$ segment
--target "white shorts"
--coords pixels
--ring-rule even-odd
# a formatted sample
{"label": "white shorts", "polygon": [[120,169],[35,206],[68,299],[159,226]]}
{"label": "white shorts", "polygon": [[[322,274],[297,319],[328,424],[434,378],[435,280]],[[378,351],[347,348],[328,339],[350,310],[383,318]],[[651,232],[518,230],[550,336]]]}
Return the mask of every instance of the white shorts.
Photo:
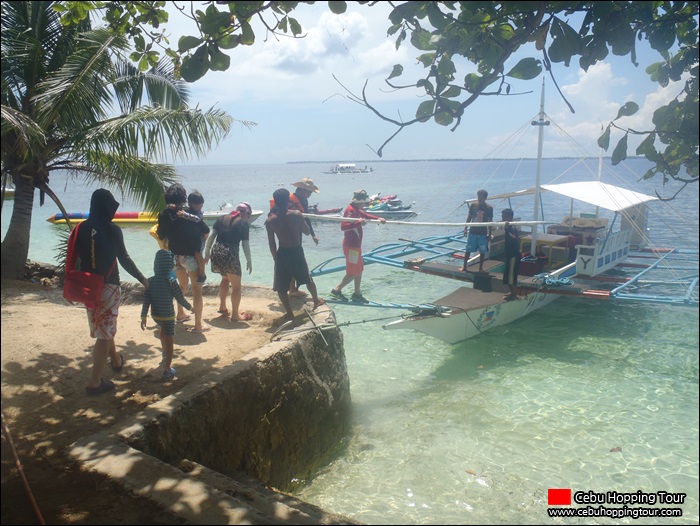
{"label": "white shorts", "polygon": [[189,272],[199,272],[199,265],[195,256],[190,256],[176,255],[175,258],[176,262],[176,266],[175,270],[184,269]]}
{"label": "white shorts", "polygon": [[105,284],[101,296],[99,303],[96,310],[87,309],[87,314],[91,337],[103,340],[110,340],[115,337],[117,328],[117,320],[120,303],[120,285]]}

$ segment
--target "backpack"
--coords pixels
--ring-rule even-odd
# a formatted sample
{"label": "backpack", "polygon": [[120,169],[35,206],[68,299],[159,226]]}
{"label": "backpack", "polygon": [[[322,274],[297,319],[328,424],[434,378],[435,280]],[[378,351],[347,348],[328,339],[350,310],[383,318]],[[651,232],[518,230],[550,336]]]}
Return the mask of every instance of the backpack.
{"label": "backpack", "polygon": [[[63,297],[70,302],[83,303],[88,309],[95,310],[99,304],[105,282],[103,276],[99,274],[76,270],[74,269],[77,258],[77,239],[79,227],[83,223],[79,223],[71,232],[69,236],[67,253],[66,258],[66,267],[63,293]],[[116,260],[108,274],[109,276],[116,266]]]}

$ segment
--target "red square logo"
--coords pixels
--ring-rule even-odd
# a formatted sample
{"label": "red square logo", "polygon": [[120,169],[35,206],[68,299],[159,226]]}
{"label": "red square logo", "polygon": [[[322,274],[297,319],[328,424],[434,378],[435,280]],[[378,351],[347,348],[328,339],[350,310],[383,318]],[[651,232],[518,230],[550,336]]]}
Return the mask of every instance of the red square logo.
{"label": "red square logo", "polygon": [[571,506],[571,489],[569,488],[561,489],[563,488],[548,488],[548,506]]}

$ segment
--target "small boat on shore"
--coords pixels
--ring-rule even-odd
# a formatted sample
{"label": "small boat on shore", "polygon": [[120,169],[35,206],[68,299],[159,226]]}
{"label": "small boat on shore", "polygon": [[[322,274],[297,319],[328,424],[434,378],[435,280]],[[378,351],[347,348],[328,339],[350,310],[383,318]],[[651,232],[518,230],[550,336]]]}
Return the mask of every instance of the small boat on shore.
{"label": "small boat on shore", "polygon": [[328,174],[344,174],[367,173],[373,173],[373,168],[367,166],[367,165],[363,168],[351,163],[340,163],[331,167],[329,171],[322,172]]}

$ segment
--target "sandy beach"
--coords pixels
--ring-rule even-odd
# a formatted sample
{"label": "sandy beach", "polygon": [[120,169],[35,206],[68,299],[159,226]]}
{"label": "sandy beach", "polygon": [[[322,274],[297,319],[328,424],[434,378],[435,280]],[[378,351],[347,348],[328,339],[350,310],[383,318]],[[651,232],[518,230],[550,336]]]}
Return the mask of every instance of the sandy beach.
{"label": "sandy beach", "polygon": [[[116,391],[96,396],[86,396],[85,389],[92,360],[91,353],[93,341],[90,337],[84,307],[67,303],[53,282],[45,278],[36,282],[14,281],[2,283],[2,409],[3,417],[37,506],[46,523],[61,524],[180,524],[181,520],[130,494],[97,475],[82,472],[64,457],[64,448],[79,438],[105,429],[193,382],[212,370],[229,364],[269,341],[283,312],[276,294],[269,289],[244,286],[240,310],[253,314],[252,321],[232,323],[216,311],[219,305],[216,285],[205,286],[204,319],[213,329],[203,334],[192,334],[193,320],[176,326],[174,366],[178,373],[173,381],[160,380],[160,343],[155,322],[149,319],[146,331],[140,329],[139,285],[124,285],[116,340],[117,349],[127,360],[122,372],[113,372],[108,363],[103,376],[116,384]],[[2,434],[2,524],[37,524],[38,520],[27,491],[22,482],[7,436]],[[304,300],[294,299],[293,308],[301,309]]]}

